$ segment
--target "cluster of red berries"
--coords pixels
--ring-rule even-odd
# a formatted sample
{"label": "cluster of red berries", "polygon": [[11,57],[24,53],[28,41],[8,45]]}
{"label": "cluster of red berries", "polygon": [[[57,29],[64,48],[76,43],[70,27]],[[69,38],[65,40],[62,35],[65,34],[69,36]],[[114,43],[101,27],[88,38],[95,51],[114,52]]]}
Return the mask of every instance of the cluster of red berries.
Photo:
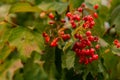
{"label": "cluster of red berries", "polygon": [[64,31],[60,31],[59,34],[64,41],[71,39],[70,38],[70,34],[65,34]]}
{"label": "cluster of red berries", "polygon": [[[46,43],[49,43],[50,41],[50,36],[45,32],[43,32],[42,36],[43,36]],[[57,43],[59,40],[59,38],[56,38],[52,40],[50,44],[51,47],[55,47],[59,44]]]}
{"label": "cluster of red berries", "polygon": [[91,31],[87,31],[86,33],[87,34],[83,36],[83,35],[77,33],[74,35],[77,40],[73,46],[73,51],[75,51],[76,55],[80,58],[79,61],[81,63],[87,64],[92,62],[93,61],[98,59],[98,54],[94,54],[96,53],[94,52],[100,48],[100,45],[99,44],[95,45],[92,45],[98,42],[98,37],[94,36],[92,36]]}
{"label": "cluster of red berries", "polygon": [[65,41],[70,39],[70,34],[65,34],[64,31],[61,31],[57,34],[59,34],[59,37],[55,38],[51,41],[50,40],[50,36],[47,36],[49,35],[45,32],[43,32],[42,36],[43,36],[46,43],[50,43],[51,48],[52,47],[54,47],[58,46],[58,42],[60,39],[61,38]]}
{"label": "cluster of red berries", "polygon": [[[74,50],[76,54],[79,58],[79,62],[85,64],[91,63],[93,61],[98,59],[98,54],[96,54],[96,49],[97,51],[100,47],[100,45],[95,43],[99,42],[98,41],[98,37],[94,36],[92,36],[92,34],[90,30],[87,29],[92,29],[95,24],[94,18],[98,18],[98,17],[97,13],[94,13],[92,17],[92,15],[87,15],[82,17],[83,22],[84,20],[83,27],[83,28],[87,30],[85,34],[83,35],[82,35],[78,33],[77,32],[74,36],[77,40],[73,46],[73,52]],[[79,12],[82,12],[84,8],[80,7],[78,9]],[[98,5],[96,4],[94,7],[94,9],[98,9]],[[76,19],[77,21],[77,18]]]}
{"label": "cluster of red berries", "polygon": [[49,24],[54,24],[55,23],[54,19],[55,17],[53,13],[49,13],[49,15],[48,15],[51,20],[50,19]]}
{"label": "cluster of red berries", "polygon": [[[95,13],[93,13],[93,15],[88,15],[84,17],[82,15],[83,14],[83,10],[85,9],[85,6],[87,6],[84,3],[77,9],[76,13],[71,13],[71,12],[69,12],[66,15],[69,19],[73,29],[77,27],[77,24],[80,20],[84,20],[85,21],[84,26],[85,28],[92,28],[95,25],[95,22],[93,21],[93,17],[95,18],[98,18],[98,14],[95,12]],[[96,10],[98,9],[98,4],[94,5],[94,9],[96,9]],[[81,18],[82,16],[83,18]],[[92,16],[94,16],[92,17]]]}
{"label": "cluster of red berries", "polygon": [[120,44],[119,40],[115,39],[113,43],[114,43],[114,45],[118,48],[120,48]]}
{"label": "cluster of red berries", "polygon": [[50,41],[50,37],[47,33],[43,32],[42,36],[44,37],[46,43],[48,43]]}
{"label": "cluster of red berries", "polygon": [[[98,18],[98,16],[96,12],[92,13],[94,14],[87,15],[83,15],[84,12],[83,11],[88,7],[83,3],[78,9],[73,12],[68,12],[66,15],[66,16],[69,20],[69,24],[70,23],[72,28],[73,28],[72,30],[76,29],[78,27],[84,28],[84,29],[83,33],[85,33],[81,35],[80,32],[83,32],[79,30],[80,31],[77,31],[73,37],[76,39],[72,49],[73,49],[73,52],[74,50],[76,54],[79,58],[80,59],[79,62],[85,64],[91,63],[93,61],[98,59],[98,54],[96,54],[96,52],[100,47],[100,45],[96,43],[98,43],[98,37],[92,35],[91,31],[89,30],[92,29],[94,27],[95,23],[94,19],[97,18]],[[69,34],[64,32],[64,30],[59,30],[59,28],[57,32],[58,32],[57,36],[58,34],[57,38],[55,38],[52,40],[50,40],[50,36],[48,36],[48,34],[44,32],[43,35],[44,38],[46,43],[50,44],[51,47],[55,47],[58,46],[58,42],[60,39],[64,39],[62,40],[66,41],[70,39],[72,35]],[[49,13],[48,16],[50,19],[49,24],[52,24],[52,26],[55,22],[55,17],[53,13]],[[94,9],[96,10],[98,9],[98,5],[96,5],[98,4],[94,5]],[[61,19],[61,22],[64,23],[67,21],[65,19]],[[79,24],[82,22],[84,24]],[[85,30],[86,32],[86,33],[84,32]],[[68,27],[67,29],[69,29]]]}
{"label": "cluster of red berries", "polygon": [[85,21],[83,25],[84,28],[91,28],[92,29],[95,24],[93,17],[90,15],[86,15],[88,16],[83,17],[84,22]]}

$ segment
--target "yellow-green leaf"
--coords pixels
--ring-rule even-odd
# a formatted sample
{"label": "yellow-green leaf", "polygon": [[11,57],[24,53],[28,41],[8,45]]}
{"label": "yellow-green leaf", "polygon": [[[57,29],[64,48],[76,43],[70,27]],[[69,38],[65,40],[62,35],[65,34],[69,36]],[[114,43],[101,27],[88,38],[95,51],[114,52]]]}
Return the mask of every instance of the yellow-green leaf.
{"label": "yellow-green leaf", "polygon": [[20,3],[17,3],[11,6],[9,13],[10,11],[10,13],[21,12],[40,12],[41,10],[36,6],[32,6],[31,4],[23,2],[18,2]]}

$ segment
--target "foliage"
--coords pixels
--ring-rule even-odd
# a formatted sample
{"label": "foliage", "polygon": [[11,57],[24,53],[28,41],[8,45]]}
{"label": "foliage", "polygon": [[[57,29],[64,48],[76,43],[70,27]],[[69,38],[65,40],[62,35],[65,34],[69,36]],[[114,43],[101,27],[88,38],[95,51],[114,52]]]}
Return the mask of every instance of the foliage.
{"label": "foliage", "polygon": [[[0,80],[119,80],[120,78],[120,48],[116,48],[113,43],[113,40],[117,39],[120,40],[120,22],[119,24],[120,18],[120,1],[118,0],[1,0],[0,3]],[[98,19],[95,19],[96,24],[92,30],[92,34],[95,35],[99,36],[99,43],[101,47],[97,52],[99,56],[99,59],[89,64],[85,65],[86,64],[81,64],[78,62],[79,60],[74,51],[70,50],[74,45],[74,40],[73,36],[78,29],[79,31],[79,27],[75,30],[71,29],[71,28],[65,32],[67,33],[71,33],[72,37],[72,39],[65,41],[63,40],[59,42],[57,47],[52,47],[45,43],[44,38],[42,35],[43,32],[47,31],[48,34],[52,35],[51,33],[57,30],[55,26],[48,25],[50,20],[48,16],[51,12],[56,15],[55,16],[58,24],[55,25],[59,26],[63,26],[63,24],[59,24],[60,22],[59,23],[60,18],[64,18],[64,17],[68,11],[73,12],[83,3],[85,3],[88,7],[85,13],[88,14],[87,11],[90,12],[95,12],[94,8],[92,7],[96,4],[100,5],[97,11],[98,15]],[[58,34],[54,33],[55,35],[51,38],[55,38]],[[64,26],[70,27],[69,23]],[[84,24],[81,21],[80,25]],[[65,17],[66,21],[68,20]]]}

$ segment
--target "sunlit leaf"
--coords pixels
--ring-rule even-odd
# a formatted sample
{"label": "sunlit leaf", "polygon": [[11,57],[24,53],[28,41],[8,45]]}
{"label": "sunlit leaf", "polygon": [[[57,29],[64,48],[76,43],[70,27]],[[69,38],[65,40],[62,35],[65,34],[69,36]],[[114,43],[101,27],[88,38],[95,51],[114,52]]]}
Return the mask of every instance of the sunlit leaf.
{"label": "sunlit leaf", "polygon": [[9,11],[9,13],[23,12],[40,12],[41,10],[36,6],[32,6],[31,4],[24,2],[20,2],[18,3],[14,3],[16,4],[12,5]]}
{"label": "sunlit leaf", "polygon": [[63,68],[67,68],[68,70],[74,67],[75,55],[75,53],[71,51],[68,51],[68,52],[62,55],[62,66]]}

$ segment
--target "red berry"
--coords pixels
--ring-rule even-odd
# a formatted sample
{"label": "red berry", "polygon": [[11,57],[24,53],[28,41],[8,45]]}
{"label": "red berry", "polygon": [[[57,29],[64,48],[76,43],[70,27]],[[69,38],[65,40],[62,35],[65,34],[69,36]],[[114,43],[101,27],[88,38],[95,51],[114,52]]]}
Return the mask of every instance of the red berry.
{"label": "red berry", "polygon": [[60,38],[57,38],[53,39],[53,40],[50,45],[52,47],[56,47],[58,44],[57,43],[59,39]]}
{"label": "red berry", "polygon": [[54,40],[53,38],[53,42],[58,42],[59,38],[55,38]]}
{"label": "red berry", "polygon": [[51,42],[50,46],[52,47],[56,47],[57,45],[57,43],[55,42]]}
{"label": "red berry", "polygon": [[86,36],[91,36],[91,31],[87,31],[86,34]]}
{"label": "red berry", "polygon": [[70,34],[64,34],[63,36],[62,34],[62,39],[65,40],[71,39],[70,38]]}
{"label": "red berry", "polygon": [[49,17],[50,19],[54,19],[54,17],[53,13],[49,13]]}
{"label": "red berry", "polygon": [[94,37],[91,35],[92,36],[88,36],[88,40],[90,41],[94,41]]}
{"label": "red berry", "polygon": [[119,47],[120,49],[120,43],[119,43],[116,45],[118,49]]}
{"label": "red berry", "polygon": [[63,19],[61,19],[61,22],[63,23],[67,22]]}
{"label": "red berry", "polygon": [[93,22],[92,20],[90,23],[90,28],[92,28],[95,24],[94,20]]}
{"label": "red berry", "polygon": [[118,42],[119,44],[119,40],[115,39],[113,43],[114,43],[116,46]]}
{"label": "red berry", "polygon": [[75,27],[76,29],[76,24],[75,23],[73,24],[72,25],[73,30]]}
{"label": "red berry", "polygon": [[89,57],[88,61],[89,61],[90,64],[93,60],[92,57]]}
{"label": "red berry", "polygon": [[78,9],[79,12],[82,12],[83,10],[82,6],[81,8],[80,6]]}
{"label": "red berry", "polygon": [[99,39],[96,35],[94,38],[94,42],[97,42]]}
{"label": "red berry", "polygon": [[98,9],[99,5],[98,7],[98,4],[95,4],[94,7],[94,9]]}
{"label": "red berry", "polygon": [[71,12],[69,12],[65,15],[70,18],[72,16]]}
{"label": "red berry", "polygon": [[77,39],[82,39],[82,35],[81,35],[77,33],[73,36]]}
{"label": "red berry", "polygon": [[50,19],[49,24],[54,24],[56,22],[51,20]]}
{"label": "red berry", "polygon": [[71,24],[75,24],[74,20],[70,20],[70,22]]}
{"label": "red berry", "polygon": [[94,54],[92,57],[93,60],[97,60],[98,58],[98,54]]}
{"label": "red berry", "polygon": [[87,42],[87,46],[91,46],[91,43],[88,39]]}
{"label": "red berry", "polygon": [[82,3],[81,6],[82,7],[84,8],[86,5],[85,3]]}
{"label": "red berry", "polygon": [[47,44],[50,40],[50,37],[48,36],[46,38],[45,36],[45,41]]}
{"label": "red berry", "polygon": [[98,44],[94,47],[97,49],[101,48],[100,47],[100,45]]}
{"label": "red berry", "polygon": [[98,18],[98,14],[96,13],[93,14],[94,18]]}
{"label": "red berry", "polygon": [[60,34],[58,35],[64,35],[64,31],[62,31],[58,33]]}
{"label": "red berry", "polygon": [[94,55],[95,51],[95,49],[94,48],[90,48],[89,52],[90,52],[91,55]]}
{"label": "red berry", "polygon": [[86,59],[84,64],[87,65],[89,63],[88,59]]}
{"label": "red berry", "polygon": [[47,33],[43,32],[42,35],[43,37],[47,37],[49,35]]}
{"label": "red berry", "polygon": [[80,21],[80,16],[78,15],[76,15],[76,20],[79,21]]}

